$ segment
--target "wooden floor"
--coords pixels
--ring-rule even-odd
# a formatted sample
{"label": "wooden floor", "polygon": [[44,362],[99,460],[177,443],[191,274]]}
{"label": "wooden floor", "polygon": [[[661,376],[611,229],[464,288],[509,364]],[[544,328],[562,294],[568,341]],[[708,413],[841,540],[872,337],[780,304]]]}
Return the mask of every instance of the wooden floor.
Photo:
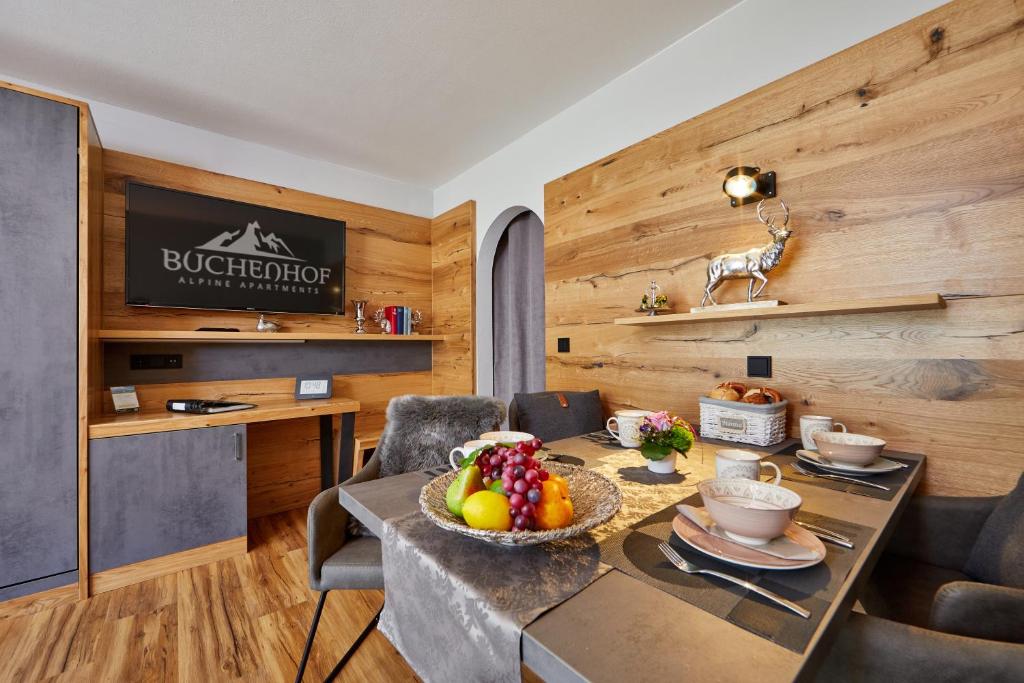
{"label": "wooden floor", "polygon": [[[162,577],[79,601],[69,594],[45,601],[19,600],[0,604],[0,682],[58,681],[292,681],[317,597],[308,589],[305,541],[305,510],[295,510],[249,521],[250,552],[246,555]],[[305,679],[320,682],[384,601],[382,591],[337,591],[328,597]],[[338,681],[418,681],[396,649],[375,630],[352,658]]]}

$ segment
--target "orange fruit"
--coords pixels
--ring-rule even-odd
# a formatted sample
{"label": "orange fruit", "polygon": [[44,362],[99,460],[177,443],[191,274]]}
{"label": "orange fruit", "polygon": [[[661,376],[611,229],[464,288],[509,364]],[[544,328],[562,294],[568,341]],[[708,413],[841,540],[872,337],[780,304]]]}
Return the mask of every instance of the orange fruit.
{"label": "orange fruit", "polygon": [[568,485],[566,481],[556,475],[551,475],[548,480],[543,482],[541,492],[541,498],[536,507],[536,528],[544,530],[561,528],[570,524],[574,514],[573,506],[568,494]]}
{"label": "orange fruit", "polygon": [[509,512],[510,506],[508,499],[505,495],[488,490],[483,490],[472,494],[464,502],[462,506],[462,515],[467,524],[472,528],[479,529],[505,531],[511,530],[513,521]]}

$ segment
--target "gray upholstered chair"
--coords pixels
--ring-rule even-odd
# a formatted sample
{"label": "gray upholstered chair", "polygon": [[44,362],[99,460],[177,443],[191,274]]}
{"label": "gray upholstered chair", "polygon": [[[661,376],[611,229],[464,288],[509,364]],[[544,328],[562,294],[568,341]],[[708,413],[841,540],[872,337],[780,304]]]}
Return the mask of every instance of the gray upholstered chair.
{"label": "gray upholstered chair", "polygon": [[[392,398],[387,409],[387,423],[372,457],[357,474],[340,485],[345,486],[378,478],[448,464],[449,451],[484,432],[496,430],[505,418],[506,410],[503,401],[488,397],[466,396],[410,396]],[[350,522],[350,515],[339,503],[338,486],[319,493],[309,507],[307,533],[310,588],[320,593],[295,680],[301,682],[327,595],[330,590],[380,589],[384,587],[380,540]],[[362,642],[376,626],[380,615],[379,611],[344,654],[327,678],[331,680],[339,673]]]}
{"label": "gray upholstered chair", "polygon": [[594,432],[604,429],[604,421],[599,392],[595,390],[586,392],[559,392],[553,391],[530,393],[516,393],[509,407],[509,429],[530,433],[546,442]]}
{"label": "gray upholstered chair", "polygon": [[867,614],[852,613],[817,678],[822,681],[917,681],[937,683],[944,681],[1024,681],[1024,475],[1006,497],[986,498],[919,497],[912,500],[859,600]]}

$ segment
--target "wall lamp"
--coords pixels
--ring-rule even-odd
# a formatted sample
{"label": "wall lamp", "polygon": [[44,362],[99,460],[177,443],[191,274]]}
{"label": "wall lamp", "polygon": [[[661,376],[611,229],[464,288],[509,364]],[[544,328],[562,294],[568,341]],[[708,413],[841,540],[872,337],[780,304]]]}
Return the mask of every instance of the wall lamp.
{"label": "wall lamp", "polygon": [[774,197],[776,193],[776,175],[774,171],[770,171],[762,173],[758,167],[741,166],[733,168],[727,172],[723,185],[723,192],[730,197],[731,206],[735,207],[758,201],[767,197]]}

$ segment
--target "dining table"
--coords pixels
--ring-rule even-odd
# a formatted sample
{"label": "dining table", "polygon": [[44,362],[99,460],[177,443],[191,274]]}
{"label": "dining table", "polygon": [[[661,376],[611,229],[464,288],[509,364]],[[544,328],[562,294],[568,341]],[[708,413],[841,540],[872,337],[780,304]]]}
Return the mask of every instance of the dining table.
{"label": "dining table", "polygon": [[[623,447],[602,432],[545,443],[545,455],[552,461],[591,469],[611,479],[623,493],[623,505],[612,519],[577,539],[573,550],[597,557],[591,577],[566,579],[572,587],[554,603],[527,615],[514,635],[520,639],[514,677],[556,683],[586,681],[755,681],[765,683],[811,680],[847,617],[923,475],[925,455],[887,451],[882,455],[901,465],[899,472],[863,479],[884,484],[874,487],[802,474],[795,456],[800,442],[791,438],[769,448],[699,439],[671,474],[652,474],[639,450]],[[715,477],[715,452],[726,447],[753,450],[782,469],[782,486],[798,493],[803,502],[796,519],[841,533],[853,540],[853,549],[826,542],[827,558],[814,568],[785,571],[747,569],[701,555],[672,536],[672,520],[677,502],[700,505],[697,483]],[[425,554],[460,535],[422,523],[419,498],[423,485],[446,470],[446,466],[338,487],[340,504],[379,538],[401,520],[418,523],[417,533],[404,537],[415,553]],[[812,616],[806,620],[742,588],[711,577],[682,574],[655,550],[659,542],[670,542],[694,564],[744,578],[782,594],[808,609]],[[446,654],[413,652],[408,640],[402,653],[424,681],[450,679],[452,674],[432,669]],[[530,555],[529,571],[549,578],[566,565],[552,555]],[[508,568],[508,581],[522,581],[516,570],[518,548],[491,546]],[[444,578],[437,570],[456,558],[438,552],[431,576],[419,577],[418,590]],[[385,551],[385,610],[394,591],[396,604],[406,576],[388,582],[389,553]],[[459,537],[473,553],[489,552],[484,541]],[[385,631],[398,647],[400,620]],[[488,610],[488,591],[484,590],[474,609]],[[415,566],[402,566],[402,572],[418,572]]]}

